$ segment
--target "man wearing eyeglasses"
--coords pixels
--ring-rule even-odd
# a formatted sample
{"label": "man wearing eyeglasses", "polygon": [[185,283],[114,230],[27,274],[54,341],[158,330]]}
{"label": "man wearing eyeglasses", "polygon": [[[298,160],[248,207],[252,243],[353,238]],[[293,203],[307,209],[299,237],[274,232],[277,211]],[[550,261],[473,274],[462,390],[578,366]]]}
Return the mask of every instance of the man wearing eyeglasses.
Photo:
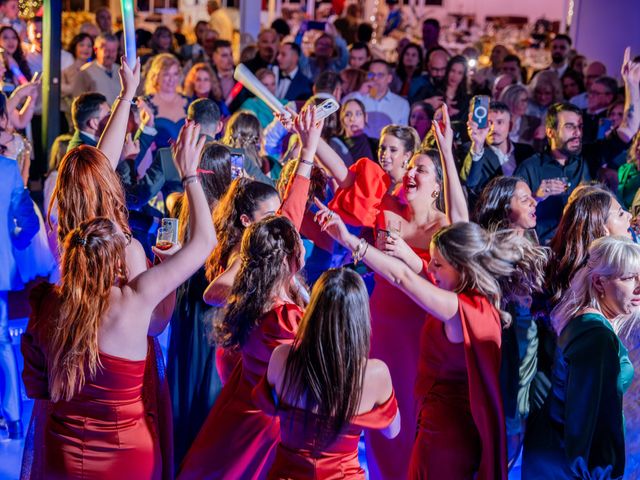
{"label": "man wearing eyeglasses", "polygon": [[344,101],[354,98],[361,101],[365,106],[367,117],[367,123],[365,127],[365,133],[372,138],[379,138],[382,129],[389,124],[402,125],[407,125],[410,111],[409,104],[406,99],[391,92],[389,87],[393,79],[391,66],[383,60],[373,60],[370,64],[367,79],[361,90],[345,97]]}
{"label": "man wearing eyeglasses", "polygon": [[583,112],[584,127],[583,138],[583,143],[591,143],[600,138],[604,138],[604,135],[599,135],[599,127],[606,117],[608,109],[616,98],[618,87],[617,81],[613,77],[602,76],[595,80],[587,92],[587,107]]}

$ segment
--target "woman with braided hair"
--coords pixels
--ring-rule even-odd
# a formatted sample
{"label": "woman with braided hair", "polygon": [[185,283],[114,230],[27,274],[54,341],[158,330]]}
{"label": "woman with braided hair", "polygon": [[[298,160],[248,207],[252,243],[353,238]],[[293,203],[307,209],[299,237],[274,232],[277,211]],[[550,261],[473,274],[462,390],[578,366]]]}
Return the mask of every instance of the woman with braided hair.
{"label": "woman with braided hair", "polygon": [[279,345],[293,342],[305,304],[293,279],[304,263],[304,249],[299,235],[292,223],[282,216],[271,216],[247,227],[243,236],[240,254],[240,269],[235,279],[223,318],[216,324],[216,341],[225,348],[239,350],[242,361],[237,364],[186,457],[179,478],[253,479],[262,478],[270,466],[271,454],[279,439],[279,424],[256,407],[251,397],[252,390],[265,373],[273,349]]}
{"label": "woman with braided hair", "polygon": [[[249,212],[243,213],[238,220],[244,228],[239,253],[234,259],[235,271],[229,267],[223,274],[233,281],[228,295],[223,317],[216,322],[216,343],[229,354],[222,367],[234,366],[208,417],[186,456],[178,478],[185,479],[213,478],[234,480],[263,478],[268,470],[279,439],[279,423],[255,407],[251,396],[252,390],[265,373],[272,351],[279,345],[293,342],[306,301],[306,290],[296,276],[304,264],[304,247],[298,232],[306,204],[306,190],[303,196],[296,192],[295,212],[290,212],[296,223],[284,215],[274,215],[273,209],[260,220],[248,216]],[[304,145],[299,162],[297,178],[303,172],[309,174],[323,122],[315,122],[315,108],[304,109],[296,120],[296,126]],[[226,248],[217,258],[227,257],[230,253]],[[290,192],[299,179],[290,184]],[[240,358],[232,363],[233,357]]]}

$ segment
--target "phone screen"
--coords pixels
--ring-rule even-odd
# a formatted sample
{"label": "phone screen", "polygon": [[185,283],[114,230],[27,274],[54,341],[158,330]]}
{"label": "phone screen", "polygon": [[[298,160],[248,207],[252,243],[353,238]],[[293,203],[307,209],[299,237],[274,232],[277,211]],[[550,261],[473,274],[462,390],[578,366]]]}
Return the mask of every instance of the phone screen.
{"label": "phone screen", "polygon": [[232,179],[237,178],[243,175],[244,167],[244,154],[242,151],[234,150],[231,153],[231,175]]}
{"label": "phone screen", "polygon": [[473,97],[472,108],[472,119],[478,126],[478,128],[486,128],[488,125],[489,97],[488,96],[481,95]]}

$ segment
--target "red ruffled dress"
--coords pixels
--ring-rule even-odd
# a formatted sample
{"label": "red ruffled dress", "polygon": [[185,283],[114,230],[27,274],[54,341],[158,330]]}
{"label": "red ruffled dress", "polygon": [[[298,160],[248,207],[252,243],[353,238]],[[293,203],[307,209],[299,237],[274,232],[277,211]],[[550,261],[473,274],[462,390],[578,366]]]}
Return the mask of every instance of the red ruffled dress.
{"label": "red ruffled dress", "polygon": [[22,340],[22,351],[25,357],[25,366],[23,378],[28,396],[39,401],[39,417],[33,447],[45,450],[37,455],[38,460],[29,473],[30,478],[62,479],[93,478],[121,480],[125,478],[148,479],[159,479],[163,477],[163,466],[156,414],[150,410],[143,400],[143,386],[145,382],[147,360],[135,361],[100,353],[101,366],[93,379],[88,376],[85,385],[70,401],[49,402],[47,370],[48,340],[51,330],[51,308],[57,308],[55,294],[51,288],[39,288],[39,292],[49,292],[49,298],[44,299],[44,308],[35,309]]}
{"label": "red ruffled dress", "polygon": [[[299,175],[293,175],[287,187],[279,210],[277,214],[288,218],[294,225],[297,231],[300,232],[305,214],[310,184],[310,179]],[[225,385],[230,377],[236,366],[240,362],[241,358],[239,352],[232,350],[228,350],[222,347],[217,347],[216,352],[216,366],[222,384]]]}
{"label": "red ruffled dress", "polygon": [[276,307],[260,318],[241,351],[241,361],[236,366],[228,381],[224,386],[206,421],[187,454],[178,478],[187,479],[247,480],[265,478],[272,461],[276,446],[280,439],[280,428],[278,419],[266,414],[253,403],[252,390],[265,374],[273,351],[279,344],[292,344],[303,312],[297,305],[287,303]]}
{"label": "red ruffled dress", "polygon": [[[384,361],[389,368],[401,416],[401,431],[394,439],[388,439],[376,430],[365,430],[365,450],[370,479],[403,479],[407,477],[416,432],[417,406],[414,392],[419,358],[419,339],[426,316],[425,311],[395,286],[376,273],[375,285],[370,301],[372,334],[370,356]],[[379,229],[386,229],[384,211],[390,211],[406,219],[406,212],[401,211],[398,201],[389,194],[390,178],[377,163],[363,157],[349,169],[356,175],[354,184],[348,188],[339,190],[329,206],[350,224]],[[427,249],[412,248],[423,261],[423,273],[425,277],[430,256]]]}
{"label": "red ruffled dress", "polygon": [[317,432],[322,430],[323,424],[326,420],[316,414],[280,403],[276,403],[275,393],[264,377],[254,390],[253,397],[257,406],[270,415],[276,416],[280,419],[281,433],[281,440],[277,448],[276,457],[268,476],[269,480],[277,480],[294,479],[298,480],[309,479],[335,480],[340,479],[365,480],[365,473],[358,462],[358,442],[363,429],[383,429],[390,425],[396,416],[398,409],[397,402],[393,393],[385,403],[374,407],[371,411],[355,416],[350,423],[336,439],[328,446],[319,445]]}
{"label": "red ruffled dress", "polygon": [[464,335],[464,343],[457,344],[451,343],[446,336],[443,323],[429,316],[422,331],[416,395],[421,402],[417,436],[413,450],[409,478],[414,479],[448,479],[507,480],[506,434],[499,379],[500,361],[501,324],[499,314],[486,298],[474,292],[465,292],[458,295],[460,316]]}

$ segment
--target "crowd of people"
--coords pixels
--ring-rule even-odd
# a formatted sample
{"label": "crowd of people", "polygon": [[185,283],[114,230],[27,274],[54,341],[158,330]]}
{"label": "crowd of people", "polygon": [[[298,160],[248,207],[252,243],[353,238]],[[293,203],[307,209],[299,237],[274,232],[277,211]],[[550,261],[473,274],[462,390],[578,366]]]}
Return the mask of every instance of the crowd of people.
{"label": "crowd of people", "polygon": [[[3,92],[0,99],[0,258],[0,440],[26,438],[21,478],[112,478],[249,479],[364,478],[366,468],[370,479],[507,479],[513,464],[520,461],[523,479],[622,478],[625,471],[625,423],[622,398],[632,381],[631,346],[619,332],[632,327],[640,311],[640,58],[625,50],[619,80],[600,61],[580,56],[565,33],[547,38],[552,63],[541,71],[531,71],[504,45],[495,45],[484,69],[439,45],[439,21],[424,20],[422,44],[401,37],[395,65],[383,58],[355,5],[314,33],[306,21],[298,31],[279,17],[238,58],[288,111],[277,114],[234,79],[234,29],[215,1],[209,2],[210,21],[195,24],[193,41],[161,24],[154,32],[137,29],[138,59],[123,57],[122,32],[114,32],[109,9],[98,10],[95,24],[83,24],[62,55],[60,131],[47,156],[41,141],[41,105],[42,17],[22,21],[13,10],[17,0],[0,0]],[[30,288],[30,319],[21,340],[24,389],[35,402],[30,424],[22,426],[19,374],[9,332],[9,291]],[[384,35],[399,35],[397,2],[389,1],[390,11]],[[329,98],[339,102],[339,110],[322,119],[316,107]],[[169,328],[169,346],[165,360],[157,338]],[[301,43],[308,32],[313,32],[311,53]]]}

